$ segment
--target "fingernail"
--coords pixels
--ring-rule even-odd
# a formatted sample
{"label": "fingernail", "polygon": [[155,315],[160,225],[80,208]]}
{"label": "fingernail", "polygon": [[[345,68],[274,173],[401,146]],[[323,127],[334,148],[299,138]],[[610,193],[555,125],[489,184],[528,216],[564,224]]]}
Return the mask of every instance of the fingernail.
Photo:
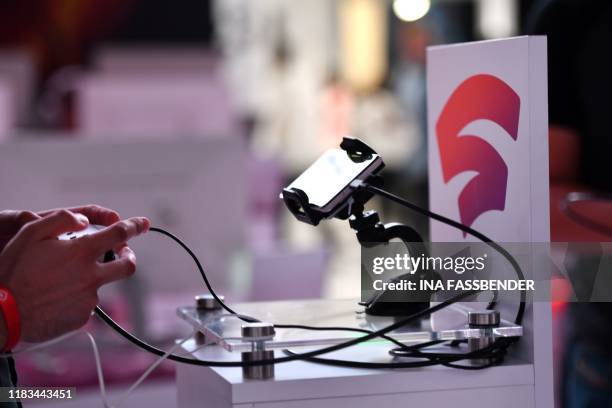
{"label": "fingernail", "polygon": [[76,218],[78,219],[81,224],[89,224],[89,220],[88,219],[85,215],[77,213],[76,215],[75,213]]}
{"label": "fingernail", "polygon": [[133,253],[133,250],[126,245],[126,246],[121,247],[120,252],[123,253]]}
{"label": "fingernail", "polygon": [[126,246],[121,249],[121,254],[124,256],[126,256],[133,260],[135,260],[135,255],[134,251],[130,248]]}

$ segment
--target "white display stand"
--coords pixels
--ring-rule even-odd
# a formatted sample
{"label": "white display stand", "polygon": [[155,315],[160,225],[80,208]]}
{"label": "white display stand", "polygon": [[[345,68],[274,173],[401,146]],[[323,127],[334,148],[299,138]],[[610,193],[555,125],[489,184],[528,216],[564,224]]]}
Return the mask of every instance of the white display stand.
{"label": "white display stand", "polygon": [[[499,408],[532,407],[534,399],[534,373],[532,365],[518,360],[509,360],[504,365],[485,370],[467,371],[441,367],[395,370],[369,370],[333,367],[304,362],[295,362],[276,365],[275,378],[267,381],[245,380],[240,368],[207,368],[177,364],[178,408],[347,408],[362,407],[393,408],[406,406],[437,407],[451,405],[455,407],[494,407]],[[388,359],[388,345],[370,345],[353,348],[341,353],[332,353],[327,357],[367,361],[371,359]],[[240,358],[240,353],[229,353],[219,347],[209,347],[195,353],[194,356],[201,359],[234,361]],[[196,346],[192,343],[184,346],[188,350]],[[277,352],[279,358],[283,353]]]}
{"label": "white display stand", "polygon": [[[469,371],[440,367],[391,370],[371,370],[333,367],[300,361],[277,365],[274,378],[267,380],[244,380],[241,368],[212,368],[177,364],[178,407],[182,408],[201,407],[230,408],[300,408],[397,407],[410,406],[435,407],[451,405],[455,407],[529,407],[546,408],[553,407],[550,311],[548,305],[537,304],[528,308],[525,324],[526,336],[502,365],[483,370]],[[508,83],[521,100],[515,116],[519,118],[513,137],[498,138],[501,127],[475,118],[456,131],[479,135],[500,152],[508,168],[508,189],[504,189],[503,208],[479,214],[471,224],[496,239],[517,242],[548,241],[548,197],[546,55],[545,37],[523,37],[514,39],[430,48],[428,55],[429,143],[431,205],[433,210],[460,220],[457,198],[463,187],[476,174],[472,169],[447,182],[442,177],[435,125],[446,101],[459,84],[471,76],[484,73],[498,76]],[[390,361],[387,343],[360,345],[324,357],[363,361]],[[195,358],[240,361],[240,353],[228,352],[220,346],[209,346],[192,353]],[[460,241],[465,238],[459,233],[433,224],[432,235],[435,240]],[[184,344],[184,351],[193,351],[197,346],[194,341]],[[501,305],[505,307],[516,309],[516,305]],[[469,111],[469,98],[464,108]],[[491,185],[480,192],[486,194]]]}
{"label": "white display stand", "polygon": [[[435,47],[428,49],[427,85],[428,103],[429,188],[431,210],[467,224],[501,243],[550,242],[548,145],[547,58],[546,37],[535,36]],[[536,302],[528,305],[523,325],[525,330],[523,338],[515,350],[516,354],[532,363],[535,374],[533,386],[535,398],[529,407],[553,407],[552,325],[550,303]],[[443,224],[431,222],[431,240],[439,242],[456,242],[477,240]],[[517,309],[515,304],[500,304],[502,316],[510,319]],[[526,271],[532,265],[522,265]]]}

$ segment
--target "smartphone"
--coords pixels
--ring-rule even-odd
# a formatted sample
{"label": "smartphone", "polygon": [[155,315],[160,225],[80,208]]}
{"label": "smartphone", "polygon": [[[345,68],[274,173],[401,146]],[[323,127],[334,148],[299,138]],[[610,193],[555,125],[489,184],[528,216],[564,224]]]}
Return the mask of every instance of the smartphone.
{"label": "smartphone", "polygon": [[287,187],[287,190],[298,189],[306,193],[310,206],[316,207],[320,212],[329,212],[351,195],[351,190],[349,186],[351,182],[357,179],[364,180],[381,170],[384,166],[382,159],[376,154],[371,154],[358,160],[349,157],[346,151],[339,149],[329,149]]}

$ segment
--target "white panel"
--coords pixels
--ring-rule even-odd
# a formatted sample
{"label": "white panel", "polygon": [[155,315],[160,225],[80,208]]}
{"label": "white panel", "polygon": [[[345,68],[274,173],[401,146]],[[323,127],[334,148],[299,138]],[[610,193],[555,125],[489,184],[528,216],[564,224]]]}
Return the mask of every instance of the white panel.
{"label": "white panel", "polygon": [[[455,220],[462,220],[459,197],[466,186],[478,173],[472,170],[462,172],[444,182],[441,160],[452,160],[458,157],[471,157],[480,165],[499,161],[494,157],[483,155],[475,156],[475,150],[457,148],[441,157],[438,130],[440,116],[453,92],[465,81],[477,75],[491,75],[504,83],[521,99],[516,135],[511,135],[498,123],[476,117],[466,122],[456,136],[457,141],[466,136],[475,136],[495,150],[508,167],[507,184],[502,208],[488,210],[477,215],[471,226],[499,242],[549,242],[550,236],[548,162],[547,74],[546,37],[519,37],[508,39],[428,48],[428,115],[430,208]],[[528,306],[524,322],[525,333],[515,352],[519,358],[534,362],[536,399],[539,408],[553,406],[551,316],[550,305],[543,303]],[[431,241],[476,241],[473,237],[463,237],[461,232],[439,222],[431,222]],[[503,180],[494,184],[480,184],[474,203],[487,202],[493,194],[503,192]],[[511,118],[507,103],[493,103],[501,92],[496,92],[489,101],[496,109],[486,106],[482,111],[497,111],[498,117]],[[512,318],[517,307],[516,302],[499,304],[505,318]],[[477,99],[486,90],[474,88],[466,104]],[[466,111],[464,105],[459,111]],[[532,265],[522,265],[526,269]]]}

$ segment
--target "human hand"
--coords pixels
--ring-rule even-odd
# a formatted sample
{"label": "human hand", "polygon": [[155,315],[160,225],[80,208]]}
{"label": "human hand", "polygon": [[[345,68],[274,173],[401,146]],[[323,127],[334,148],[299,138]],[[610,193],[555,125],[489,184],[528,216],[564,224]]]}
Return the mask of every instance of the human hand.
{"label": "human hand", "polygon": [[[33,342],[48,340],[78,328],[85,324],[98,301],[97,290],[104,284],[131,276],[135,272],[136,262],[134,252],[126,246],[128,240],[147,231],[150,223],[146,218],[132,218],[117,222],[93,234],[74,240],[61,241],[56,238],[63,233],[82,230],[88,226],[88,220],[84,215],[65,210],[60,210],[28,223],[19,230],[0,255],[0,282],[9,289],[15,298],[21,318],[23,340]],[[100,263],[96,260],[110,249],[117,251],[118,259],[108,263]]]}
{"label": "human hand", "polygon": [[[6,245],[25,224],[58,211],[59,209],[52,210],[47,210],[36,213],[31,211],[22,211],[10,210],[0,211],[0,253]],[[120,220],[119,214],[112,210],[96,205],[86,205],[66,209],[71,212],[81,214],[86,216],[91,224],[106,226],[110,225]]]}

